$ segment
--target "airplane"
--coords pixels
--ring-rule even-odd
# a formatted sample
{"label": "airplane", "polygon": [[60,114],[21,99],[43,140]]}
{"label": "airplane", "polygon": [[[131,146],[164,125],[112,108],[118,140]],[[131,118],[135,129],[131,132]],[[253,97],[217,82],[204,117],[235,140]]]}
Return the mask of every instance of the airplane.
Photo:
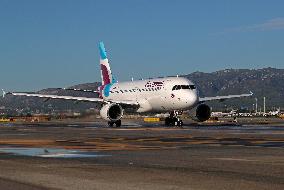
{"label": "airplane", "polygon": [[231,110],[230,112],[211,112],[211,116],[214,117],[224,117],[231,116],[229,117],[236,116],[237,115],[237,111],[239,110],[233,110],[235,109]]}
{"label": "airplane", "polygon": [[121,127],[121,122],[125,109],[130,107],[139,113],[148,112],[170,113],[170,115],[165,118],[165,126],[182,126],[183,122],[179,116],[182,111],[190,110],[196,107],[196,117],[201,122],[208,120],[210,118],[211,112],[210,107],[204,102],[215,100],[223,101],[224,100],[234,98],[238,98],[252,96],[252,93],[248,94],[208,97],[199,97],[199,94],[195,84],[186,78],[182,77],[172,77],[158,78],[143,80],[120,82],[116,81],[112,73],[106,51],[103,41],[99,43],[100,64],[102,84],[98,89],[98,91],[78,89],[64,89],[69,90],[98,93],[100,97],[96,98],[82,97],[67,96],[49,95],[33,93],[21,93],[13,92],[7,93],[16,96],[39,97],[48,99],[59,99],[101,103],[102,106],[100,112],[101,117],[108,122],[109,127]]}

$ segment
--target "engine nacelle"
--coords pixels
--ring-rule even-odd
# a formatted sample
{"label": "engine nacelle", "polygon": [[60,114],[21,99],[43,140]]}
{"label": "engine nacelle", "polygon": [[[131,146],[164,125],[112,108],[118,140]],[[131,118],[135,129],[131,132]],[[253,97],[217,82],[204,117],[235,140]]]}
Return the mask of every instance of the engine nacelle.
{"label": "engine nacelle", "polygon": [[198,106],[196,110],[196,116],[198,120],[198,121],[202,122],[208,120],[210,118],[211,114],[211,110],[209,106],[205,104],[202,104]]}
{"label": "engine nacelle", "polygon": [[101,108],[100,113],[101,117],[106,120],[108,121],[112,121],[113,122],[117,121],[121,119],[123,115],[123,111],[122,107],[118,104],[106,104]]}

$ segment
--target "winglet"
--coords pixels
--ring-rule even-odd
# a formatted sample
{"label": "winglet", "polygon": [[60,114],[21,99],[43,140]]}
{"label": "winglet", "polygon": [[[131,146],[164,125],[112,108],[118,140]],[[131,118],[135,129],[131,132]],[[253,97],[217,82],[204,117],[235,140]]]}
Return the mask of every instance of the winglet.
{"label": "winglet", "polygon": [[6,92],[5,93],[4,89],[2,89],[2,97],[5,98]]}
{"label": "winglet", "polygon": [[251,96],[254,94],[251,90],[250,93]]}

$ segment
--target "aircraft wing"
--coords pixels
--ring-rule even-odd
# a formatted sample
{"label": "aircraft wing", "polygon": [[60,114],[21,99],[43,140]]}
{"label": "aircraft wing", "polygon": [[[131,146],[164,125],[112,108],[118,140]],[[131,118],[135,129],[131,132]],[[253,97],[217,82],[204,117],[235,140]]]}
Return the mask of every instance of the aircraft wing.
{"label": "aircraft wing", "polygon": [[252,96],[253,94],[251,91],[250,94],[245,94],[235,95],[219,96],[211,97],[207,97],[199,98],[199,102],[203,103],[203,102],[216,100],[223,101],[227,99],[237,98],[246,97]]}
{"label": "aircraft wing", "polygon": [[36,97],[50,99],[58,99],[71,100],[80,101],[97,102],[103,102],[104,100],[100,98],[96,98],[80,97],[67,96],[51,95],[40,94],[24,93],[7,93],[15,96],[19,96]]}
{"label": "aircraft wing", "polygon": [[50,99],[55,99],[72,100],[78,101],[93,102],[110,103],[114,103],[128,105],[132,106],[131,105],[135,106],[139,105],[137,102],[128,100],[106,100],[99,98],[94,98],[82,97],[66,96],[54,95],[50,95],[31,93],[15,93],[11,92],[13,93],[7,93],[15,96],[19,96],[36,97]]}
{"label": "aircraft wing", "polygon": [[99,93],[99,91],[93,90],[84,89],[80,89],[72,88],[74,89],[70,88],[60,88],[58,89],[69,91],[75,91],[86,92]]}

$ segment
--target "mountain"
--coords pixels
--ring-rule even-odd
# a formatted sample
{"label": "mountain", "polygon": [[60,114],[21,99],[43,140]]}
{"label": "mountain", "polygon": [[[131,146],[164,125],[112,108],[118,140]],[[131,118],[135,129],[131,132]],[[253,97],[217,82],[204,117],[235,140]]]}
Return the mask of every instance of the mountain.
{"label": "mountain", "polygon": [[[39,113],[58,114],[62,112],[83,112],[87,109],[92,108],[96,108],[101,105],[92,103],[80,102],[76,102],[69,100],[56,100],[52,99],[47,101],[42,98],[29,97],[15,96],[8,95],[4,98],[0,98],[0,114],[5,113],[9,115],[18,115],[22,114],[25,115],[29,113]],[[61,95],[81,96],[92,97],[98,97],[98,95],[93,93],[88,92],[72,91],[68,91],[57,88],[47,88],[49,89],[44,89],[37,92],[36,93],[46,94]],[[80,84],[80,85],[72,86],[69,88],[74,88],[87,89],[96,90],[101,83],[95,82],[95,83]]]}
{"label": "mountain", "polygon": [[259,99],[258,100],[258,106],[259,108],[263,106],[263,97],[266,97],[266,105],[268,109],[272,109],[274,107],[284,107],[284,69],[266,68],[262,69],[253,70],[245,69],[229,69],[218,71],[211,73],[194,72],[194,73],[184,76],[186,77],[194,82],[197,86],[200,91],[200,96],[206,96],[227,95],[232,94],[249,93],[251,90],[254,94],[253,98],[246,98],[230,100],[227,100],[222,103],[212,103],[213,107],[218,109],[226,107],[231,108],[229,107],[239,108],[241,107],[251,109],[255,103],[255,98]]}
{"label": "mountain", "polygon": [[[201,97],[210,96],[236,94],[253,92],[254,94],[253,98],[245,98],[241,99],[227,100],[221,103],[219,102],[213,102],[208,104],[215,110],[219,110],[237,108],[252,110],[255,103],[255,98],[257,98],[259,108],[263,106],[263,97],[266,97],[267,110],[280,107],[284,108],[284,69],[266,68],[262,69],[253,70],[245,69],[230,69],[222,70],[210,73],[196,72],[183,76],[193,81],[199,90],[199,91]],[[0,108],[4,109],[11,114],[18,113],[60,113],[58,112],[69,110],[81,112],[89,108],[99,108],[98,104],[81,102],[76,104],[72,101],[50,100],[46,102],[42,99],[36,98],[18,97],[8,96],[4,98],[0,98]],[[68,91],[61,90],[57,88],[50,88],[39,91],[39,93],[48,94],[68,95],[79,96],[97,97],[97,94],[92,93]],[[100,83],[96,82],[92,83],[81,84],[70,87],[70,88],[74,88],[96,90]]]}

